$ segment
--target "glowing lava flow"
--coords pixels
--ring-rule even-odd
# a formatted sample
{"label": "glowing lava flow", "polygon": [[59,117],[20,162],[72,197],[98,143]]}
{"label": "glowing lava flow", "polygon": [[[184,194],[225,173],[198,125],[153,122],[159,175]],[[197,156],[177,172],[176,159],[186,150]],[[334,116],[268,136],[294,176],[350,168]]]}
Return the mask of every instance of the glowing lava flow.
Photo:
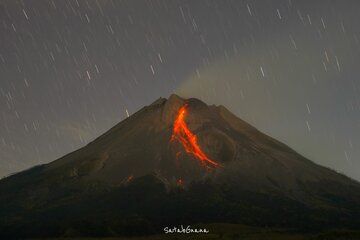
{"label": "glowing lava flow", "polygon": [[182,144],[184,148],[187,153],[192,154],[199,160],[202,165],[206,167],[210,167],[214,168],[221,167],[221,165],[208,157],[202,150],[199,145],[197,141],[197,136],[193,133],[191,131],[188,127],[185,121],[185,117],[187,112],[187,105],[185,105],[180,108],[177,116],[174,122],[173,131],[172,135],[171,140],[172,141],[176,139]]}

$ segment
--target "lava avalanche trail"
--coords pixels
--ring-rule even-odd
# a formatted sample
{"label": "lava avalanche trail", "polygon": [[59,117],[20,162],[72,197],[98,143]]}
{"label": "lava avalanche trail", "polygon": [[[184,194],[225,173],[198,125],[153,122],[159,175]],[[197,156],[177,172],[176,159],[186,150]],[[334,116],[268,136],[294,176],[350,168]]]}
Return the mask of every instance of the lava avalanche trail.
{"label": "lava avalanche trail", "polygon": [[221,165],[215,161],[210,159],[202,150],[197,141],[197,136],[193,133],[191,131],[188,127],[185,121],[185,117],[187,113],[187,106],[186,104],[179,109],[178,114],[174,122],[173,131],[171,141],[178,140],[183,146],[186,152],[195,156],[195,158],[199,160],[201,164],[206,167],[210,167],[214,168],[221,167]]}

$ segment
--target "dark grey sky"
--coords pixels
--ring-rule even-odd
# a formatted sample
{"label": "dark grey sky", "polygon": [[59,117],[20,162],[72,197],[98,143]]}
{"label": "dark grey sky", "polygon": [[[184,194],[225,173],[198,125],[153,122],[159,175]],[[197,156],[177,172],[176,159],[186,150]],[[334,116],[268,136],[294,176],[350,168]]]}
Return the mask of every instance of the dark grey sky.
{"label": "dark grey sky", "polygon": [[185,96],[198,97],[210,103],[225,105],[240,117],[267,133],[283,141],[304,155],[318,163],[335,169],[359,180],[360,176],[360,100],[359,96],[360,46],[360,2],[356,0],[274,0],[162,1],[110,1],[104,0],[92,1],[78,0],[30,1],[0,0],[0,177],[35,165],[51,161],[84,145],[141,107],[150,103],[160,96],[166,97],[174,91]]}

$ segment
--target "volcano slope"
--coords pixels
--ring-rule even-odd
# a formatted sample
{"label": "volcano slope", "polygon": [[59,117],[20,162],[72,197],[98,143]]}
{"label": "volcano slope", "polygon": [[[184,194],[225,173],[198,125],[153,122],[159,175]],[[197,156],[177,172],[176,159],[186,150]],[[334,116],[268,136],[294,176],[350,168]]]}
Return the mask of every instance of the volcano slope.
{"label": "volcano slope", "polygon": [[258,226],[293,228],[299,231],[317,231],[334,228],[355,228],[360,225],[360,184],[339,173],[313,163],[282,143],[262,133],[237,117],[222,106],[209,106],[197,99],[184,99],[172,94],[168,99],[161,98],[132,115],[86,146],[55,161],[15,174],[0,181],[0,237],[14,238],[31,237],[140,235],[161,232],[165,226],[170,226],[220,222],[235,223]]}

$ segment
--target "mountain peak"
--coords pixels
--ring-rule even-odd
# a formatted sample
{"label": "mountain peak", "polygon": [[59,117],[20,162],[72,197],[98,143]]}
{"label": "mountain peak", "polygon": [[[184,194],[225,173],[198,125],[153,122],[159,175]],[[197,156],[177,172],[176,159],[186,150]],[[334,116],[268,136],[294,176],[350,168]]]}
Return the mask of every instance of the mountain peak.
{"label": "mountain peak", "polygon": [[[274,224],[284,224],[284,220],[278,218],[280,211],[293,221],[297,222],[297,215],[306,214],[310,226],[315,222],[320,225],[333,223],[328,219],[340,219],[351,223],[360,219],[360,185],[346,177],[310,161],[283,144],[257,130],[222,106],[209,106],[197,98],[184,99],[174,94],[167,99],[160,98],[123,121],[86,146],[55,161],[37,168],[20,173],[0,181],[0,236],[10,220],[14,228],[8,229],[8,236],[17,236],[19,229],[31,229],[33,222],[37,222],[39,231],[55,228],[59,233],[65,229],[58,228],[56,220],[60,218],[69,226],[76,227],[82,220],[94,217],[95,221],[106,222],[103,216],[111,216],[112,222],[121,222],[127,211],[130,217],[139,214],[150,222],[155,222],[144,213],[151,209],[157,214],[164,211],[164,203],[169,203],[168,209],[182,209],[175,215],[168,214],[168,221],[180,220],[193,221],[193,216],[186,213],[195,202],[200,204],[193,209],[205,209],[210,212],[216,210],[216,214],[210,214],[214,221],[221,221],[223,215],[232,216],[237,220],[246,215],[254,222],[263,221],[263,225]],[[62,209],[68,209],[76,215],[78,222],[74,222],[72,217],[62,215]],[[315,208],[322,212],[314,221],[308,213]],[[144,208],[144,212],[140,212],[137,204],[148,203],[146,199],[154,200]],[[179,195],[168,194],[165,190],[179,192]],[[322,213],[337,217],[323,217]],[[114,208],[120,210],[114,215]],[[5,209],[18,209],[9,212]],[[93,214],[94,209],[99,211]],[[206,219],[201,217],[200,222]]]}
{"label": "mountain peak", "polygon": [[162,118],[164,122],[171,125],[174,120],[178,110],[185,104],[185,100],[177,95],[175,94],[171,94],[169,98],[166,101],[163,110]]}
{"label": "mountain peak", "polygon": [[185,99],[183,98],[178,95],[174,93],[173,93],[169,96],[168,101],[183,100]]}

